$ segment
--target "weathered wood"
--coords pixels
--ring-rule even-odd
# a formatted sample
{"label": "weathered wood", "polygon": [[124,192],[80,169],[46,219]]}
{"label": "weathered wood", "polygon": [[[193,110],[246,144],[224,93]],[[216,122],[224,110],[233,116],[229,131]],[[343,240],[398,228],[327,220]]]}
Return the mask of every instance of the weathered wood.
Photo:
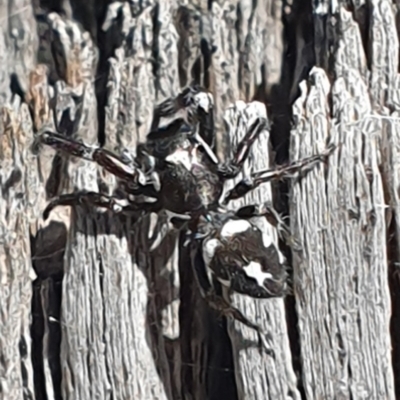
{"label": "weathered wood", "polygon": [[[302,242],[302,252],[293,252],[294,268],[294,283],[302,358],[303,383],[307,398],[333,397],[348,398],[395,398],[393,380],[389,326],[391,311],[388,281],[387,245],[385,219],[385,202],[380,164],[387,162],[381,157],[382,129],[380,113],[387,92],[377,81],[383,79],[389,84],[393,68],[391,62],[382,64],[380,60],[385,52],[385,39],[379,34],[380,47],[374,41],[375,21],[372,26],[372,45],[378,52],[372,56],[385,71],[368,74],[361,39],[351,14],[340,7],[337,15],[342,27],[334,64],[335,80],[331,86],[323,70],[315,69],[311,71],[309,81],[301,83],[301,94],[294,106],[295,124],[292,131],[292,158],[297,159],[319,151],[330,141],[341,146],[329,160],[326,170],[321,166],[293,187],[291,202],[291,216],[292,228]],[[384,2],[372,7],[372,20],[376,21],[382,10],[387,24],[391,17],[391,11]],[[394,25],[392,21],[384,27],[378,23],[380,32],[390,35]]]}
{"label": "weathered wood", "polygon": [[292,133],[292,154],[295,159],[320,151],[328,139],[342,146],[330,157],[326,173],[322,165],[293,187],[291,214],[292,228],[302,244],[302,250],[293,254],[295,271],[294,280],[301,346],[303,352],[303,382],[308,398],[318,398],[322,396],[348,398],[364,398],[368,395],[377,398],[394,398],[390,351],[389,329],[390,307],[388,291],[383,188],[378,166],[378,147],[379,143],[376,126],[368,121],[371,110],[364,102],[364,111],[356,113],[357,103],[354,99],[356,93],[361,97],[366,97],[366,88],[359,75],[349,73],[347,77],[338,78],[332,88],[333,102],[333,119],[327,113],[326,100],[331,88],[323,71],[315,69],[311,73],[312,83],[309,90],[302,84],[302,95],[296,103],[296,124]]}
{"label": "weathered wood", "polygon": [[21,104],[19,98],[15,98],[12,104],[7,107],[3,107],[1,114],[1,125],[0,156],[1,164],[0,175],[1,191],[0,212],[0,270],[1,282],[0,299],[1,303],[0,340],[0,392],[3,398],[12,399],[21,399],[25,396],[34,396],[33,379],[33,371],[30,357],[31,349],[30,329],[31,313],[32,281],[35,277],[30,260],[29,225],[37,216],[35,208],[39,187],[37,179],[37,166],[30,150],[33,138],[29,114],[26,104]]}
{"label": "weathered wood", "polygon": [[[261,326],[270,339],[266,340],[271,349],[261,352],[257,345],[257,336],[254,331],[235,321],[234,324],[229,324],[229,329],[232,339],[239,398],[266,399],[286,398],[291,399],[300,399],[300,394],[296,386],[296,378],[292,366],[283,299],[254,300],[247,296],[236,295],[232,297],[232,303],[241,310],[248,318]],[[262,103],[254,102],[247,105],[243,102],[238,102],[225,112],[225,120],[227,125],[232,149],[236,148],[238,141],[245,135],[246,129],[257,117],[267,117],[265,107]],[[269,166],[269,131],[264,131],[256,142],[245,166],[246,174],[271,167]],[[231,202],[230,206],[236,208],[249,204],[262,204],[271,200],[271,189],[269,184],[264,184],[247,195],[242,199]],[[255,222],[267,237],[272,237],[277,242],[276,230],[263,218],[254,218]],[[231,189],[234,183],[229,183],[226,189]],[[242,178],[238,177],[235,183]]]}
{"label": "weathered wood", "polygon": [[33,140],[32,125],[27,105],[22,103],[19,96],[12,97],[11,85],[12,78],[22,86],[26,87],[28,72],[36,60],[37,39],[34,33],[36,25],[30,2],[24,1],[17,1],[10,5],[5,2],[0,3],[1,26],[0,31],[0,62],[1,66],[0,81],[0,202],[0,283],[0,396],[11,400],[34,397],[33,369],[30,356],[31,352],[30,326],[31,316],[32,281],[35,277],[30,258],[29,228],[38,216],[37,207],[41,189],[38,179],[37,163],[30,149]]}
{"label": "weathered wood", "polygon": [[[300,398],[300,391],[307,399],[360,398],[393,399],[400,394],[400,365],[398,279],[394,272],[400,260],[398,172],[399,145],[398,2],[382,1],[359,2],[207,1],[192,1],[51,2],[31,2],[27,0],[0,1],[0,101],[2,120],[0,126],[0,398],[100,399],[266,399]],[[152,254],[148,249],[148,232],[158,230],[164,216],[147,218],[138,223],[98,210],[56,208],[45,224],[39,217],[49,197],[82,188],[110,192],[118,189],[114,179],[88,162],[60,156],[50,149],[33,146],[35,132],[46,126],[94,145],[98,143],[112,150],[135,152],[136,143],[143,141],[151,125],[153,106],[192,81],[205,85],[214,95],[219,156],[225,157],[243,134],[248,114],[266,114],[261,103],[244,104],[256,99],[266,103],[272,126],[270,137],[265,133],[252,153],[251,162],[256,169],[273,164],[268,144],[270,139],[282,158],[291,137],[291,160],[324,150],[328,142],[341,143],[331,158],[298,182],[291,182],[290,197],[280,196],[280,211],[289,202],[291,228],[300,246],[291,249],[294,269],[293,286],[296,322],[290,300],[254,300],[235,294],[233,301],[249,318],[262,324],[271,337],[272,355],[258,353],[253,332],[237,323],[225,323],[200,299],[184,249],[180,248],[176,232],[169,235]],[[270,185],[264,185],[244,201],[264,201],[272,197]],[[37,277],[32,300],[33,264]],[[238,114],[244,117],[236,131]]]}

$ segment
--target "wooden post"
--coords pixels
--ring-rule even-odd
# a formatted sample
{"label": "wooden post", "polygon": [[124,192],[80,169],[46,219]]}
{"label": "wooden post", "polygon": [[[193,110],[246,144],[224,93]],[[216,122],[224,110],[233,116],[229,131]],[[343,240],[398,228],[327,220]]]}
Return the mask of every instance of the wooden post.
{"label": "wooden post", "polygon": [[[393,399],[400,395],[399,296],[398,265],[399,261],[399,150],[398,5],[386,0],[363,2],[290,2],[266,0],[216,1],[52,1],[7,0],[0,4],[0,400],[178,399]],[[89,162],[61,156],[34,142],[37,131],[46,126],[90,144],[135,154],[135,146],[147,136],[154,106],[193,81],[206,87],[214,96],[219,157],[227,157],[253,115],[268,116],[272,128],[257,142],[250,161],[255,169],[321,152],[330,142],[339,145],[331,157],[303,178],[280,185],[265,185],[243,201],[248,202],[273,200],[278,211],[287,213],[296,247],[281,246],[290,260],[293,291],[287,299],[255,300],[234,294],[231,301],[251,319],[260,322],[271,337],[273,354],[260,354],[254,346],[254,335],[243,326],[220,319],[201,299],[184,249],[176,232],[168,236],[152,254],[149,250],[149,234],[159,228],[163,216],[152,216],[138,223],[97,210],[83,208],[54,210],[46,223],[40,216],[51,196],[80,189],[110,192],[116,189],[115,180]],[[265,232],[276,235],[263,220]]]}

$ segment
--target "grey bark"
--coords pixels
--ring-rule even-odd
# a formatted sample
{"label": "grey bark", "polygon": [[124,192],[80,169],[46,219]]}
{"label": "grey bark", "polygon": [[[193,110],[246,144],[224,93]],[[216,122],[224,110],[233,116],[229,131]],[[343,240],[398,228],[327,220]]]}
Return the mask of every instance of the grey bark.
{"label": "grey bark", "polygon": [[[0,5],[0,161],[0,399],[8,399],[262,399],[394,399],[399,393],[399,283],[397,269],[399,261],[399,151],[398,4],[387,0],[362,2],[211,1],[136,1],[106,2],[1,0]],[[139,223],[98,210],[57,208],[45,224],[40,215],[50,197],[77,189],[115,191],[115,179],[88,162],[60,156],[35,144],[35,133],[45,125],[90,144],[100,144],[116,152],[128,150],[134,154],[136,143],[144,140],[150,127],[153,106],[193,80],[205,86],[215,97],[218,155],[226,157],[240,138],[251,115],[268,115],[273,127],[258,140],[247,168],[263,168],[288,158],[295,160],[324,150],[329,142],[340,145],[329,160],[300,180],[283,185],[265,185],[243,200],[247,203],[272,200],[280,212],[288,212],[295,246],[281,244],[292,265],[293,294],[286,299],[256,300],[234,294],[231,301],[251,319],[260,323],[271,336],[272,353],[261,355],[255,346],[255,334],[236,322],[221,320],[201,299],[177,232],[171,232],[152,254],[148,249],[148,236],[159,231],[164,216],[153,216]],[[258,221],[265,232],[276,237],[276,233],[264,220]]]}

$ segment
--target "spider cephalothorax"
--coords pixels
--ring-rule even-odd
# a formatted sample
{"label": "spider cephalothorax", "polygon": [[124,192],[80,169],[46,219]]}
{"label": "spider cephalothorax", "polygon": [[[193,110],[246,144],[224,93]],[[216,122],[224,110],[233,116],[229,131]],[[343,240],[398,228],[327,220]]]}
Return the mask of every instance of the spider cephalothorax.
{"label": "spider cephalothorax", "polygon": [[[126,192],[126,197],[109,196],[92,192],[81,192],[59,196],[50,202],[44,213],[45,218],[55,206],[83,204],[103,207],[122,213],[139,212],[144,213],[166,211],[180,221],[176,226],[186,230],[190,242],[192,259],[201,292],[210,305],[255,329],[260,333],[259,328],[214,291],[214,280],[218,281],[230,290],[257,298],[282,297],[286,290],[286,261],[273,241],[259,229],[253,218],[262,216],[286,234],[288,229],[270,205],[251,205],[231,212],[224,206],[231,200],[242,196],[262,183],[283,178],[308,170],[331,153],[332,148],[321,154],[281,167],[256,172],[241,181],[225,195],[223,189],[226,181],[239,175],[253,143],[268,127],[266,119],[257,117],[249,124],[247,132],[235,151],[231,160],[221,164],[213,150],[214,137],[213,116],[213,104],[211,95],[197,87],[186,88],[177,98],[168,99],[155,109],[152,131],[148,134],[146,142],[138,145],[135,158],[118,156],[102,148],[88,146],[59,134],[46,131],[40,136],[43,143],[72,155],[94,161],[118,178]],[[160,121],[166,118],[169,122],[161,127]]]}

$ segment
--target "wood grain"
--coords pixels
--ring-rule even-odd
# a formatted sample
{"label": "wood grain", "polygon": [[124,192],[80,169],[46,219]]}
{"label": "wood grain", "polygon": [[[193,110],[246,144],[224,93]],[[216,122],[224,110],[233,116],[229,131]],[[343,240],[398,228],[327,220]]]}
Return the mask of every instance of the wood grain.
{"label": "wood grain", "polygon": [[[171,399],[393,399],[400,396],[400,313],[398,267],[400,261],[399,176],[399,3],[387,0],[364,2],[300,2],[263,0],[207,1],[53,1],[3,0],[0,4],[0,398],[8,400],[31,399]],[[287,212],[296,246],[281,246],[291,263],[293,294],[286,299],[260,300],[234,295],[231,301],[269,333],[273,354],[259,354],[253,333],[239,324],[223,320],[204,304],[195,285],[188,259],[177,232],[171,232],[154,252],[149,251],[149,232],[159,230],[164,217],[153,215],[138,223],[100,210],[83,208],[54,210],[46,223],[40,216],[50,197],[82,189],[112,193],[118,188],[115,179],[88,162],[60,155],[36,144],[37,131],[45,127],[93,145],[100,145],[117,152],[128,151],[134,156],[136,144],[144,140],[150,128],[154,106],[193,81],[206,87],[214,96],[218,153],[222,160],[228,156],[255,115],[268,116],[272,128],[257,141],[249,163],[256,169],[322,152],[330,142],[340,145],[330,158],[299,181],[291,181],[278,185],[264,185],[243,200],[247,203],[271,199],[281,212]],[[276,238],[276,232],[262,220],[264,230]]]}

